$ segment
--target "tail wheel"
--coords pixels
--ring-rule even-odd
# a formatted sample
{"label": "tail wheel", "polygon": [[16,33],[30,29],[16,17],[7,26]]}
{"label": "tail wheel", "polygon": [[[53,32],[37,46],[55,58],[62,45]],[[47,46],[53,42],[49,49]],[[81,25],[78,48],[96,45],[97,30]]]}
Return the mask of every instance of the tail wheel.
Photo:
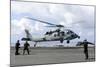
{"label": "tail wheel", "polygon": [[34,45],[35,48],[37,44],[37,41]]}

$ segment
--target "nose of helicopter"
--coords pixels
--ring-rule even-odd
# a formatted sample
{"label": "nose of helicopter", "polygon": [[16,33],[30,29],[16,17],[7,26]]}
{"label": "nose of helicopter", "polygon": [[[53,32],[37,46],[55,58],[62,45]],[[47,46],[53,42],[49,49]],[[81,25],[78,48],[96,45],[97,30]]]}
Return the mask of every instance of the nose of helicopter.
{"label": "nose of helicopter", "polygon": [[80,39],[80,36],[78,36],[78,39]]}
{"label": "nose of helicopter", "polygon": [[76,34],[77,38],[80,39],[80,36]]}
{"label": "nose of helicopter", "polygon": [[79,39],[80,39],[80,36],[76,34],[74,34],[75,37]]}
{"label": "nose of helicopter", "polygon": [[73,38],[77,38],[80,39],[80,36],[74,33],[75,34],[71,35]]}

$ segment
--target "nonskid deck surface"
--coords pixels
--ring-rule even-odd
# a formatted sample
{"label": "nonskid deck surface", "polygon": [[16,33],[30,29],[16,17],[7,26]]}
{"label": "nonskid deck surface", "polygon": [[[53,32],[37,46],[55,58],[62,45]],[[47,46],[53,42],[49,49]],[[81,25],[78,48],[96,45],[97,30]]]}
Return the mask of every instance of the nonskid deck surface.
{"label": "nonskid deck surface", "polygon": [[20,54],[20,55],[15,56],[15,50],[12,46],[11,51],[11,66],[18,66],[31,65],[46,64],[50,64],[54,63],[52,64],[57,63],[69,63],[73,62],[71,63],[76,62],[86,62],[84,61],[88,62],[86,61],[92,62],[90,61],[95,61],[95,51],[94,47],[90,48],[88,48],[89,50],[89,60],[85,60],[85,57],[83,52],[83,48],[81,47],[75,48],[77,47],[73,48],[66,48],[68,47],[64,48],[30,48],[30,55],[27,55],[27,51],[25,55],[23,55],[23,48],[22,48],[19,50]]}

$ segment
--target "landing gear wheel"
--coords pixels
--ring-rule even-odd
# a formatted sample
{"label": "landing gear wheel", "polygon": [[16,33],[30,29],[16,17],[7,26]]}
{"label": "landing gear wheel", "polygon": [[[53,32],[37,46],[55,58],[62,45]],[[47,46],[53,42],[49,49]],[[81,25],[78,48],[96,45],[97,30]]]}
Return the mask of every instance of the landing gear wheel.
{"label": "landing gear wheel", "polygon": [[69,39],[67,42],[68,43],[70,43]]}
{"label": "landing gear wheel", "polygon": [[63,38],[61,38],[60,41],[60,43],[63,43]]}

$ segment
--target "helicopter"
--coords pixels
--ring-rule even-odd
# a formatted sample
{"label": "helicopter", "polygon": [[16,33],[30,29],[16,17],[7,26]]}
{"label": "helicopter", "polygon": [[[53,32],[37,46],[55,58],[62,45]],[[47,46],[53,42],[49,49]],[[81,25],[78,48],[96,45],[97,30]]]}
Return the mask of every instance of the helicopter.
{"label": "helicopter", "polygon": [[64,25],[60,25],[59,23],[59,25],[47,22],[40,20],[28,17],[26,18],[28,19],[41,22],[42,23],[44,23],[50,25],[45,27],[56,27],[58,28],[52,31],[47,31],[43,36],[43,37],[38,38],[34,38],[30,33],[28,29],[25,29],[26,37],[21,39],[23,40],[21,41],[31,41],[35,42],[34,47],[36,47],[37,43],[40,42],[53,41],[60,41],[60,43],[63,43],[64,40],[67,40],[67,43],[70,43],[70,39],[71,40],[78,38],[79,40],[80,36],[75,33],[71,30],[70,29],[66,29],[65,31],[61,29],[66,27]]}

